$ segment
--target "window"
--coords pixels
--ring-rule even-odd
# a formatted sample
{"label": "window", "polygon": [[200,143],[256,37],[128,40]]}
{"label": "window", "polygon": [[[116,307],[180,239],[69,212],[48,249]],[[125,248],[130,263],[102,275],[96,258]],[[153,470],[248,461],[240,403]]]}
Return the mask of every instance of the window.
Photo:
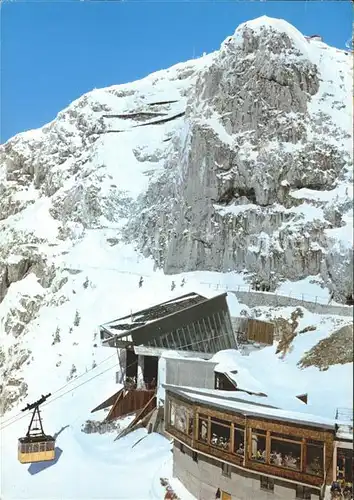
{"label": "window", "polygon": [[231,426],[231,423],[223,420],[212,417],[211,422],[211,436],[210,443],[211,445],[222,449],[226,451],[230,451]]}
{"label": "window", "polygon": [[54,441],[50,441],[46,443],[47,449],[49,451],[55,450],[54,449]]}
{"label": "window", "polygon": [[175,401],[170,401],[170,425],[174,427],[179,431],[185,434],[193,435],[193,410],[180,403],[176,403]]}
{"label": "window", "polygon": [[215,380],[215,389],[227,391],[235,391],[236,387],[223,373],[215,373],[214,382]]}
{"label": "window", "polygon": [[192,455],[193,461],[198,462],[198,453],[194,451],[193,450]]}
{"label": "window", "polygon": [[261,430],[256,429],[252,429],[252,438],[251,455],[251,459],[260,462],[266,462],[266,432]]}
{"label": "window", "polygon": [[306,471],[308,473],[314,475],[323,477],[324,471],[323,472],[324,454],[324,447],[323,443],[317,441],[311,440],[307,440],[306,446],[307,446]]}
{"label": "window", "polygon": [[235,427],[234,430],[234,448],[233,452],[238,455],[240,456],[244,456],[244,451],[245,453],[244,446],[244,428],[240,427]]}
{"label": "window", "polygon": [[307,487],[300,485],[296,485],[296,499],[309,500],[311,500],[311,489]]}
{"label": "window", "polygon": [[271,433],[270,464],[285,468],[301,470],[301,465],[302,447],[301,438],[275,433]]}
{"label": "window", "polygon": [[30,453],[36,453],[40,451],[40,447],[39,443],[31,443],[27,445],[28,447],[27,452]]}
{"label": "window", "polygon": [[207,443],[208,441],[208,417],[200,415],[199,417],[198,436],[198,440],[202,442]]}
{"label": "window", "polygon": [[222,463],[222,475],[227,477],[231,477],[231,465],[224,463]]}
{"label": "window", "polygon": [[337,479],[343,480],[347,483],[353,482],[353,454],[352,450],[338,447],[337,452]]}
{"label": "window", "polygon": [[273,491],[274,491],[274,480],[265,476],[261,476],[260,479],[260,487],[262,490]]}

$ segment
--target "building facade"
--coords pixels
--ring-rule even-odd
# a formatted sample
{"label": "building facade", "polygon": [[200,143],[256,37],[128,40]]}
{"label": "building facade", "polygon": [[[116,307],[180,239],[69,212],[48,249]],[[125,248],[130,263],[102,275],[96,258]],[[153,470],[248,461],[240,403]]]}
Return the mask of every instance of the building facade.
{"label": "building facade", "polygon": [[211,355],[226,349],[237,349],[237,344],[226,299],[226,293],[208,299],[195,293],[191,293],[115,320],[100,326],[100,333],[102,344],[119,350],[120,373],[117,374],[117,383],[124,383],[126,379],[134,379],[138,382],[138,386],[146,386],[157,381],[158,373],[158,360],[164,350],[174,350],[201,356],[205,354]]}
{"label": "building facade", "polygon": [[[335,426],[321,421],[312,421],[305,413],[303,422],[299,417],[287,419],[282,411],[274,408],[261,408],[257,405],[238,405],[243,408],[239,410],[235,404],[229,406],[226,399],[219,405],[214,397],[201,398],[188,397],[187,393],[165,386],[166,393],[165,410],[165,428],[167,433],[174,438],[173,457],[173,473],[198,500],[213,500],[218,497],[224,500],[260,500],[273,498],[278,500],[299,499],[314,500],[320,498],[336,478],[336,449],[341,447],[335,434]],[[347,459],[347,471],[352,465],[352,460]]]}

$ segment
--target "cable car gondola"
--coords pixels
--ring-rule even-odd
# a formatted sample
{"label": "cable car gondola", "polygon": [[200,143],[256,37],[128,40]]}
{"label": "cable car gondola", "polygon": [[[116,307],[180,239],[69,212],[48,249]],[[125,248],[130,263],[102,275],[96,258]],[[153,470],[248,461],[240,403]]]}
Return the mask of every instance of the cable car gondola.
{"label": "cable car gondola", "polygon": [[32,417],[25,437],[19,438],[18,443],[18,459],[20,463],[33,463],[53,460],[55,457],[55,438],[44,433],[39,407],[43,403],[44,403],[51,394],[47,394],[46,396],[42,396],[39,400],[31,404],[29,404],[23,409],[21,411],[33,410]]}

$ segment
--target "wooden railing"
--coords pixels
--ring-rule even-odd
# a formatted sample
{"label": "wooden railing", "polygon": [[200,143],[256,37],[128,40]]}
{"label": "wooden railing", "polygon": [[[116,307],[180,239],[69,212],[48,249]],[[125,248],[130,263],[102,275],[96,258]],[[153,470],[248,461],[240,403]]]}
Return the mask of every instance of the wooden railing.
{"label": "wooden railing", "polygon": [[165,430],[170,435],[186,445],[195,451],[214,457],[220,460],[237,466],[249,471],[258,472],[283,479],[287,479],[311,486],[318,487],[323,485],[324,480],[323,476],[317,476],[298,470],[287,469],[283,467],[279,467],[269,464],[258,462],[247,457],[247,455],[244,457],[234,454],[228,451],[197,440],[187,435],[170,425],[166,422]]}

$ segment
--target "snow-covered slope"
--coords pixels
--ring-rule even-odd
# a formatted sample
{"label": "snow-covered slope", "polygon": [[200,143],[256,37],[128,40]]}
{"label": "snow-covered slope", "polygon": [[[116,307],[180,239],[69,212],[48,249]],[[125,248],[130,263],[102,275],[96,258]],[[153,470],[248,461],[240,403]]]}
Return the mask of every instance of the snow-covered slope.
{"label": "snow-covered slope", "polygon": [[[70,423],[71,429],[60,434],[63,446],[61,477],[66,477],[73,457],[95,454],[102,464],[88,458],[82,470],[88,477],[93,469],[104,471],[108,450],[103,442],[94,443],[78,431],[91,409],[114,390],[116,354],[98,344],[97,325],[130,312],[192,290],[207,296],[221,292],[205,283],[226,284],[230,288],[260,281],[272,290],[293,289],[312,296],[334,292],[336,300],[343,302],[352,289],[352,221],[351,146],[352,136],[351,57],[345,52],[306,38],[284,21],[264,17],[241,25],[217,52],[153,74],[137,82],[92,91],[75,101],[44,128],[19,134],[0,147],[0,398],[5,420],[18,413],[19,405],[49,391],[59,395],[107,368],[107,372],[47,406],[51,433]],[[297,335],[293,342],[293,350],[280,360],[275,346],[254,354],[256,366],[274,361],[288,365],[289,377],[301,376],[319,413],[333,416],[334,407],[350,405],[352,380],[351,365],[336,365],[323,372],[312,366],[301,371],[297,363],[319,341],[351,321],[350,317],[321,316],[304,312],[298,331],[314,324],[318,329]],[[52,498],[48,469],[48,484],[42,491],[23,478],[16,487],[8,478],[4,483],[5,498]],[[22,420],[3,428],[2,452],[6,453],[5,478],[15,470],[16,454],[15,438],[25,427]],[[76,489],[57,480],[57,495],[63,498],[78,498]],[[231,296],[230,305],[234,316],[248,309]],[[126,472],[123,467],[105,498],[116,497],[115,488]],[[147,490],[136,484],[130,498],[147,497]],[[168,450],[152,461],[157,472],[168,455]],[[272,309],[271,315],[290,317],[292,309]],[[331,381],[339,377],[346,381],[337,391]],[[95,490],[90,481],[82,495]],[[331,405],[321,388],[331,391]],[[145,276],[143,287],[138,289],[139,276]],[[257,315],[269,315],[269,310],[257,310]],[[183,289],[179,286],[183,275],[187,281]],[[171,292],[172,279],[178,287]]]}

